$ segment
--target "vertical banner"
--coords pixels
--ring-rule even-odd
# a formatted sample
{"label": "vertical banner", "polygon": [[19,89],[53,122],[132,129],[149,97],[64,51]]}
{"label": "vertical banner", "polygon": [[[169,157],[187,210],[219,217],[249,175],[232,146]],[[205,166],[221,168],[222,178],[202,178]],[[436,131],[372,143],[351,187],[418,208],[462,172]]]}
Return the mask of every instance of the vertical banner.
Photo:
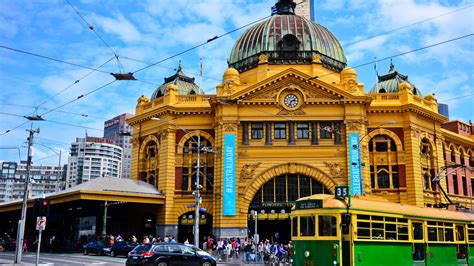
{"label": "vertical banner", "polygon": [[350,180],[351,196],[358,194],[363,195],[362,187],[362,183],[360,163],[360,152],[359,133],[349,133],[349,145],[350,171]]}
{"label": "vertical banner", "polygon": [[236,216],[236,134],[224,134],[224,144],[223,177],[223,216]]}

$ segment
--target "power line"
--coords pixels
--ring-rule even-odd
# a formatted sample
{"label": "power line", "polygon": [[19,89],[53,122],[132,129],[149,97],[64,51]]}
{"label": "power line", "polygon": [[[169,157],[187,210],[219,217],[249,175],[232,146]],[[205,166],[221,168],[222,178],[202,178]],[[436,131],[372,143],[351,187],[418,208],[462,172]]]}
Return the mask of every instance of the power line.
{"label": "power line", "polygon": [[217,35],[200,44],[194,46],[176,54],[175,54],[163,59],[156,62],[148,65],[137,70],[131,73],[133,73],[134,74],[141,71],[159,64],[173,58],[186,53],[193,50],[205,45],[220,38],[230,34],[246,27],[264,20],[272,16],[266,16],[266,17],[253,21],[242,26],[225,33],[221,35]]}
{"label": "power line", "polygon": [[85,75],[79,79],[75,81],[71,84],[67,86],[63,89],[54,95],[51,96],[47,98],[35,107],[37,107],[37,108],[41,106],[48,101],[61,94],[65,91],[69,89],[93,73],[97,71],[103,66],[110,62],[110,61],[114,59],[114,57],[112,57],[112,58],[108,60],[93,70],[92,70]]}
{"label": "power line", "polygon": [[15,126],[15,127],[5,131],[6,132],[1,133],[0,136],[2,136],[21,127],[30,121],[26,121],[22,123],[17,126]]}
{"label": "power line", "polygon": [[442,14],[429,18],[419,21],[413,23],[397,28],[381,33],[353,42],[346,44],[343,45],[344,47],[356,44],[365,41],[381,36],[392,33],[396,31],[400,30],[419,24],[442,17],[448,15],[470,8],[474,6],[474,4],[472,5],[466,6],[459,9],[458,9]]}
{"label": "power line", "polygon": [[474,93],[470,94],[464,95],[457,97],[446,100],[439,100],[439,102],[443,102],[442,103],[458,99],[468,97],[474,96]]}
{"label": "power line", "polygon": [[74,63],[68,62],[63,60],[57,59],[50,57],[42,55],[35,53],[29,52],[22,50],[9,47],[2,45],[0,45],[0,49],[1,48],[29,55],[45,59],[57,62],[74,66],[82,68],[100,72],[105,73],[110,75],[110,73],[108,72],[97,69],[95,69],[91,67],[81,65]]}
{"label": "power line", "polygon": [[70,145],[72,143],[68,143],[55,140],[45,138],[39,137],[35,137],[38,139],[39,139],[52,142],[66,145]]}

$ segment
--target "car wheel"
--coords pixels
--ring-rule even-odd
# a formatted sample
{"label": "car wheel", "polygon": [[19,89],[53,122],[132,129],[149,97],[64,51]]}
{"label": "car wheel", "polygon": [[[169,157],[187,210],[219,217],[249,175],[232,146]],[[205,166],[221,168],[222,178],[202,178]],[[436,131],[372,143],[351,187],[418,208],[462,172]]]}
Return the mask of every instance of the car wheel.
{"label": "car wheel", "polygon": [[84,255],[88,255],[88,253],[87,249],[84,249]]}
{"label": "car wheel", "polygon": [[166,262],[160,262],[159,261],[158,266],[166,266],[169,264]]}
{"label": "car wheel", "polygon": [[115,257],[116,255],[114,251],[111,251],[110,254],[111,257]]}
{"label": "car wheel", "polygon": [[212,264],[211,263],[206,261],[207,262],[203,262],[202,266],[212,266]]}

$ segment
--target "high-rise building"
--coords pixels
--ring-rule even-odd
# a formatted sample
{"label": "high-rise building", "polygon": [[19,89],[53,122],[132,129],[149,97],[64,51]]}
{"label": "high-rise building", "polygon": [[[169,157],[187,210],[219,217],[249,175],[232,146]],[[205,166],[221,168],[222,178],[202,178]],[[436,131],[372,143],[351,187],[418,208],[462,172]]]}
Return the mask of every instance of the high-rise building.
{"label": "high-rise building", "polygon": [[86,136],[86,138],[76,138],[76,142],[71,144],[71,148],[70,155],[68,159],[68,163],[66,180],[68,187],[82,183],[93,179],[102,177],[121,178],[122,164],[122,148],[113,144],[114,141],[103,138],[92,137]]}
{"label": "high-rise building", "polygon": [[133,114],[125,113],[104,122],[104,138],[113,141],[113,145],[114,144],[122,148],[123,152],[122,161],[122,178],[130,178],[130,168],[132,145],[130,141],[133,131],[132,133],[133,128],[126,122],[127,119],[133,117]]}
{"label": "high-rise building", "polygon": [[[1,162],[0,189],[0,202],[4,202],[12,200],[20,199],[23,197],[24,189],[24,185],[27,173],[27,164],[19,164],[15,162]],[[63,184],[62,171],[62,167],[50,165],[31,165],[30,172],[30,196],[36,196],[44,194],[53,193],[59,191]]]}

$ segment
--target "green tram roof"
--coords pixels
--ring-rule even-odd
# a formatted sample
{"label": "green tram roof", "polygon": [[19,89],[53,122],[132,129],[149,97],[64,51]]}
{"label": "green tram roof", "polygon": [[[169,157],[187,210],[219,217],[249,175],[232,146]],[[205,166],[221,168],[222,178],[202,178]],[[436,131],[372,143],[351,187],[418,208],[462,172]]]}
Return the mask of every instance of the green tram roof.
{"label": "green tram roof", "polygon": [[[447,209],[428,208],[405,204],[394,203],[382,198],[376,197],[360,196],[358,195],[351,198],[351,205],[349,211],[368,212],[381,215],[385,214],[405,217],[442,220],[452,220],[474,223],[474,214],[465,212],[445,210]],[[296,210],[302,212],[332,209],[346,210],[346,203],[341,200],[335,199],[334,195],[322,194],[316,194],[311,196],[301,198],[297,200],[298,202],[312,200],[322,200],[322,204],[323,208],[319,209],[312,209]],[[293,207],[291,212],[295,211],[295,207]]]}

